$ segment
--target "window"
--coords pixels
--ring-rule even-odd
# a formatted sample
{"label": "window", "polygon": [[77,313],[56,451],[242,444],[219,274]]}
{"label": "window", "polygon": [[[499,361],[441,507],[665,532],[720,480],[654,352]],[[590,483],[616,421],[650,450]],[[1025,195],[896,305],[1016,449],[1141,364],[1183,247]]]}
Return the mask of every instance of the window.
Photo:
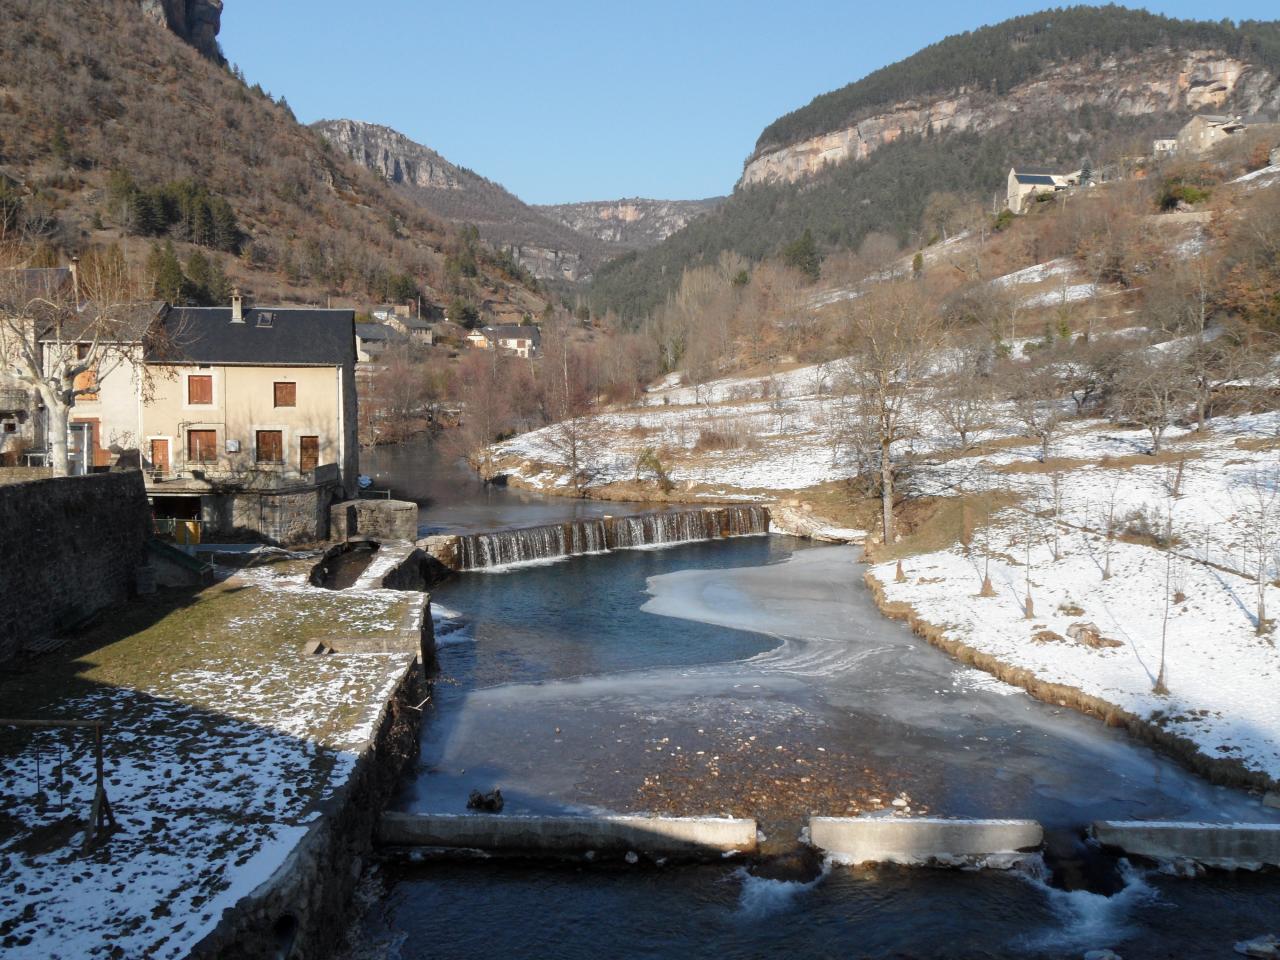
{"label": "window", "polygon": [[187,435],[188,460],[192,462],[212,462],[217,460],[217,439],[215,430],[188,430]]}
{"label": "window", "polygon": [[305,473],[313,470],[317,467],[319,459],[319,436],[300,436],[299,441],[299,470]]}
{"label": "window", "polygon": [[283,435],[281,430],[261,430],[256,432],[256,460],[260,463],[266,462],[275,463],[283,462]]}
{"label": "window", "polygon": [[292,382],[274,382],[274,407],[296,407],[296,383]]}
{"label": "window", "polygon": [[188,405],[211,405],[213,401],[213,379],[211,375],[189,375],[188,380]]}

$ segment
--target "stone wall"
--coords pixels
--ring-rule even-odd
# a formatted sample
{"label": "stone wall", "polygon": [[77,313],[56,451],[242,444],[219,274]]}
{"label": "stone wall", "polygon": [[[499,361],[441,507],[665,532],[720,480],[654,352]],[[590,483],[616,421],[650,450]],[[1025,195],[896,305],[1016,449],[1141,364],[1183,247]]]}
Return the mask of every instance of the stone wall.
{"label": "stone wall", "polygon": [[0,642],[0,662],[16,654],[24,645],[69,631],[101,609],[127,600],[133,591],[135,572],[144,559],[146,542],[151,534],[150,512],[141,472],[129,472],[43,480],[0,486]]}
{"label": "stone wall", "polygon": [[0,486],[53,478],[53,472],[51,468],[45,467],[0,467]]}
{"label": "stone wall", "polygon": [[208,494],[201,497],[201,518],[204,524],[204,540],[212,543],[220,536],[229,536],[247,531],[258,534],[268,542],[277,545],[288,545],[328,539],[329,533],[329,506],[340,488],[334,484],[283,491],[243,491],[221,494]]}
{"label": "stone wall", "polygon": [[326,803],[319,819],[268,882],[225,912],[220,925],[191,951],[190,960],[218,960],[229,957],[253,960],[286,957],[320,958],[334,955],[352,918],[354,890],[373,845],[374,830],[381,812],[397,788],[404,769],[417,758],[421,714],[417,708],[427,693],[422,669],[416,661],[406,671],[375,727],[376,733],[359,758],[350,779]]}
{"label": "stone wall", "polygon": [[333,539],[344,539],[357,534],[380,540],[400,540],[413,541],[417,539],[418,523],[418,508],[416,504],[406,501],[371,499],[358,499],[335,504],[330,511],[330,534]]}

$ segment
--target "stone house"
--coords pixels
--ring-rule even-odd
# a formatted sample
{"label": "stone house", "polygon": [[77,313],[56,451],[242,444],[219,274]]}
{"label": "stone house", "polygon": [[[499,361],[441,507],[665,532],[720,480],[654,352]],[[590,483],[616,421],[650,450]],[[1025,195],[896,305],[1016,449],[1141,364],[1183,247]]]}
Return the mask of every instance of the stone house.
{"label": "stone house", "polygon": [[389,325],[381,323],[356,323],[354,327],[355,346],[357,361],[361,363],[376,362],[385,350],[398,343],[406,342],[406,337]]}
{"label": "stone house", "polygon": [[385,325],[405,337],[412,343],[422,345],[432,345],[434,341],[433,326],[431,322],[420,317],[414,316],[402,316],[397,314],[384,318]]}
{"label": "stone house", "polygon": [[1178,133],[1166,133],[1160,134],[1153,138],[1152,148],[1153,156],[1158,159],[1170,156],[1177,152],[1178,144]]}
{"label": "stone house", "polygon": [[1064,190],[1079,183],[1081,171],[1065,172],[1047,166],[1013,166],[1008,174],[1007,189],[1007,208],[1015,214],[1023,214],[1029,201],[1039,195]]}
{"label": "stone house", "polygon": [[1221,115],[1200,114],[1191,118],[1177,134],[1177,152],[1184,155],[1193,156],[1204,155],[1228,138],[1244,132],[1246,126],[1240,118]]}
{"label": "stone house", "polygon": [[536,357],[540,349],[541,340],[540,329],[535,325],[509,325],[486,326],[470,332],[465,339],[469,346],[479,349],[495,349],[524,358]]}
{"label": "stone house", "polygon": [[327,537],[329,505],[355,494],[358,468],[354,311],[265,307],[245,309],[237,295],[231,308],[172,308],[163,320],[178,345],[173,356],[147,360],[153,374],[152,396],[142,403],[141,451],[148,492],[157,518],[201,521],[206,537],[245,529],[281,543]]}
{"label": "stone house", "polygon": [[[122,452],[140,447],[143,399],[151,380],[144,363],[145,350],[159,348],[155,332],[168,306],[158,301],[129,308],[126,314],[108,327],[99,320],[92,304],[80,305],[80,315],[85,321],[77,329],[77,317],[68,318],[56,328],[46,328],[38,337],[45,367],[49,369],[74,351],[82,357],[98,357],[98,366],[77,376],[74,387],[88,391],[78,395],[70,412],[68,427],[68,458],[72,475],[83,475],[112,466]],[[49,449],[49,422],[41,416],[41,447]]]}

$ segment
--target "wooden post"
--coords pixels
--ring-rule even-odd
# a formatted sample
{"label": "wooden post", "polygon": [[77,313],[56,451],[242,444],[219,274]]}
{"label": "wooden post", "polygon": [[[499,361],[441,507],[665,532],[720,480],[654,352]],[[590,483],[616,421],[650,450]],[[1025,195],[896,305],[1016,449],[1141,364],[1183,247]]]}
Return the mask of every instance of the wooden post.
{"label": "wooden post", "polygon": [[97,835],[104,827],[115,827],[116,823],[105,785],[105,772],[103,730],[107,725],[104,721],[7,719],[0,717],[0,726],[7,726],[32,729],[92,729],[94,737],[95,769],[95,791],[83,846],[87,852]]}

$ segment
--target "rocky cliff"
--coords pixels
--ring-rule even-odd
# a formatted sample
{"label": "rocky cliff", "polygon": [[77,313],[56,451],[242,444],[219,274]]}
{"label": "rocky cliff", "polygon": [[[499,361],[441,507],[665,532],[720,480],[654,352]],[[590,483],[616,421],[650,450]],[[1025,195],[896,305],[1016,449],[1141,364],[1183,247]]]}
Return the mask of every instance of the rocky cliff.
{"label": "rocky cliff", "polygon": [[167,27],[210,59],[222,61],[222,55],[217,42],[224,0],[141,0],[141,8],[146,17]]}
{"label": "rocky cliff", "polygon": [[723,202],[723,198],[687,201],[668,201],[635,198],[609,201],[540,206],[536,208],[566,226],[580,233],[592,236],[618,250],[646,249],[656,245],[697,218],[710,212]]}
{"label": "rocky cliff", "polygon": [[866,158],[880,148],[906,135],[970,131],[981,132],[1009,122],[1032,123],[1038,118],[1061,115],[1087,106],[1123,117],[1166,114],[1185,115],[1208,110],[1247,114],[1280,110],[1280,85],[1268,70],[1209,50],[1176,52],[1164,50],[1094,61],[1073,61],[1049,69],[1000,96],[972,88],[961,88],[933,98],[901,102],[869,114],[845,127],[783,146],[758,152],[747,161],[740,185],[763,183],[793,183],[811,176],[831,165]]}
{"label": "rocky cliff", "polygon": [[458,223],[474,224],[489,245],[510,250],[520,263],[537,278],[577,281],[589,278],[592,269],[608,257],[608,250],[592,236],[579,233],[521,201],[501,186],[447,160],[437,152],[388,127],[347,119],[321,121],[313,125],[336,149],[382,177],[406,197],[434,215]]}

